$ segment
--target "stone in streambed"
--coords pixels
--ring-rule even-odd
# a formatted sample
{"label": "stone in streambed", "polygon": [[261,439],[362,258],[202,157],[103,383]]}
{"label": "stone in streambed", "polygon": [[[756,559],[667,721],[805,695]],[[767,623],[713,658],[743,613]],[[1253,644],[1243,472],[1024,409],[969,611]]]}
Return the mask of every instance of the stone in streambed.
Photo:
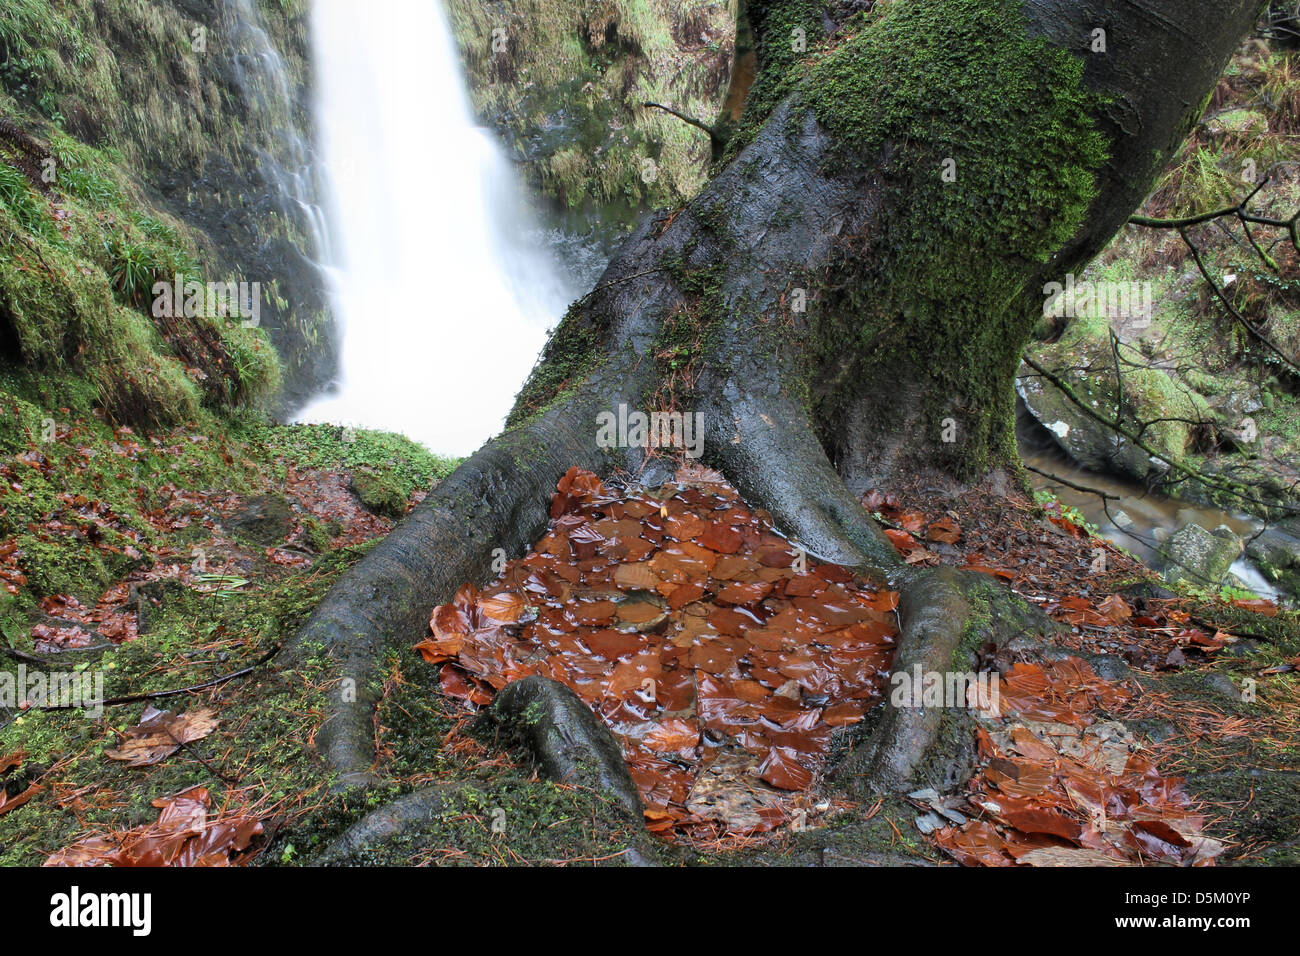
{"label": "stone in streambed", "polygon": [[1242,540],[1226,526],[1220,526],[1212,532],[1194,523],[1189,523],[1180,528],[1161,545],[1158,566],[1163,578],[1170,583],[1188,582],[1197,585],[1219,585],[1226,578],[1233,563],[1241,556],[1243,549]]}
{"label": "stone in streambed", "polygon": [[1291,518],[1267,527],[1247,545],[1246,552],[1265,576],[1283,589],[1293,594],[1300,594],[1300,519]]}

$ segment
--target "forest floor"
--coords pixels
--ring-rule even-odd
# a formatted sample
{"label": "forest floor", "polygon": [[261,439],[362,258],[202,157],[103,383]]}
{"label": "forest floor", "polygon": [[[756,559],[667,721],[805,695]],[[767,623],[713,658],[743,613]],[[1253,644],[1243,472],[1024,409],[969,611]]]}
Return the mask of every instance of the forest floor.
{"label": "forest floor", "polygon": [[[710,864],[903,863],[1300,863],[1300,619],[1295,611],[1184,586],[1167,592],[1151,572],[1050,503],[1044,507],[1012,488],[897,487],[864,498],[907,562],[972,568],[998,580],[1060,624],[1057,649],[1026,660],[989,653],[980,664],[1003,679],[1000,706],[980,721],[977,774],[950,791],[852,800],[826,771],[871,725],[874,704],[886,695],[894,595],[813,558],[806,569],[728,489],[690,474],[681,490],[616,489],[617,518],[586,500],[570,501],[536,549],[481,592],[464,591],[445,614],[505,613],[467,646],[434,628],[387,655],[375,729],[379,785],[362,795],[333,792],[312,745],[333,686],[324,659],[287,670],[276,653],[321,597],[452,466],[397,436],[325,426],[278,426],[208,396],[155,334],[141,306],[149,274],[195,273],[187,240],[137,196],[110,153],[55,136],[61,184],[52,199],[16,167],[0,162],[0,203],[13,250],[0,277],[20,303],[79,275],[70,303],[49,294],[61,328],[96,331],[53,348],[40,322],[18,323],[0,353],[0,866],[82,862],[299,865],[368,810],[416,788],[444,787],[446,812],[373,862],[482,865],[619,863],[645,844],[643,821],[626,819],[606,794],[545,780],[520,759],[469,734],[470,718],[507,676],[546,665],[618,725],[663,862]],[[1194,423],[1173,437],[1194,463],[1287,474],[1300,448],[1296,379],[1256,348],[1210,290],[1176,233],[1127,229],[1088,274],[1097,279],[1152,281],[1158,302],[1151,327],[1124,340],[1134,372],[1159,368],[1196,407]],[[1294,56],[1251,41],[1234,61],[1206,115],[1144,210],[1155,216],[1186,215],[1241,201],[1264,171],[1274,174],[1252,209],[1290,216],[1299,198],[1300,76]],[[1228,220],[1199,225],[1190,234],[1236,310],[1272,331],[1292,356],[1300,343],[1300,290],[1293,252],[1269,238],[1271,268]],[[141,382],[159,421],[197,417],[206,424],[147,432],[113,427],[85,410],[105,405],[95,382]],[[33,675],[102,680],[104,713],[42,708]],[[244,361],[243,391],[271,390],[267,344],[222,323],[222,355]],[[1077,322],[1061,368],[1089,365],[1084,332],[1111,362],[1111,315]],[[1226,440],[1248,409],[1259,429],[1259,444]],[[717,734],[731,725],[740,741],[720,763]],[[805,647],[787,647],[771,620],[780,614]],[[619,567],[655,561],[656,582]],[[515,591],[539,598],[513,621]],[[1043,328],[1042,360],[1063,329]]]}
{"label": "forest floor", "polygon": [[[132,862],[296,864],[372,807],[412,789],[444,784],[449,808],[419,837],[386,849],[382,862],[489,864],[616,862],[644,837],[606,795],[541,779],[529,766],[467,733],[473,688],[495,686],[456,649],[412,650],[390,652],[375,726],[380,786],[361,797],[330,791],[311,745],[330,687],[323,660],[287,671],[274,653],[329,586],[450,466],[393,437],[321,426],[273,427],[250,421],[225,433],[172,432],[146,436],[75,418],[17,448],[3,462],[5,675],[60,672],[102,677],[104,697],[130,699],[95,713],[34,708],[28,699],[0,712],[0,863]],[[909,563],[970,566],[1000,580],[1062,624],[1060,661],[984,660],[1003,675],[1003,714],[981,732],[981,770],[953,793],[855,803],[822,775],[864,725],[869,693],[839,702],[809,692],[833,657],[791,663],[765,627],[750,634],[738,616],[773,614],[773,581],[785,602],[812,601],[813,631],[842,633],[839,662],[871,656],[876,692],[885,692],[890,594],[814,560],[806,575],[773,557],[781,542],[727,488],[687,485],[629,497],[658,502],[676,523],[636,548],[678,556],[670,593],[644,598],[622,631],[595,611],[579,625],[605,634],[604,659],[578,642],[533,655],[533,664],[553,655],[592,675],[640,659],[648,646],[696,670],[680,703],[655,708],[646,759],[632,765],[644,795],[654,791],[654,760],[670,768],[645,821],[662,837],[666,863],[1005,862],[1051,847],[1108,854],[1117,862],[1294,862],[1300,830],[1300,699],[1296,686],[1300,632],[1294,612],[1193,591],[1166,595],[1142,566],[1069,520],[1018,495],[919,487],[866,498]],[[683,795],[714,752],[687,697],[714,694],[738,661],[758,667],[744,691],[767,710],[749,749],[784,752],[731,774],[772,796],[757,818],[685,810]],[[589,569],[619,588],[617,563],[566,543],[585,521],[560,517],[529,560]],[[729,639],[729,659],[669,641],[661,610],[697,614],[699,645]],[[1100,851],[1085,791],[1101,799],[1123,841]],[[818,607],[838,607],[827,586],[871,609],[853,622],[817,623]],[[537,602],[559,616],[608,600],[579,582],[579,593]],[[759,555],[689,513],[706,498]],[[731,568],[729,581],[691,577],[695,553]],[[747,649],[702,622],[714,616],[754,643]],[[746,654],[756,647],[770,648],[769,671]],[[792,579],[816,579],[806,599]],[[633,509],[653,526],[656,511]]]}

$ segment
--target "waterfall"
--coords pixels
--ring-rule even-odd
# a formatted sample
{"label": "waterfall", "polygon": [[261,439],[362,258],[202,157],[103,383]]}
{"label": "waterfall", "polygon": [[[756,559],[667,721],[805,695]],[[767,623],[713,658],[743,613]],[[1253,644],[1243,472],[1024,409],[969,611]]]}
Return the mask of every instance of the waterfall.
{"label": "waterfall", "polygon": [[335,259],[330,265],[335,307],[342,326],[341,379],[334,393],[313,402],[299,418],[402,432],[438,453],[464,455],[498,431],[552,326],[572,295],[544,250],[512,168],[487,131],[475,124],[446,17],[438,0],[389,0],[378,7],[349,0],[314,0],[312,22],[317,121],[331,201],[328,215]]}

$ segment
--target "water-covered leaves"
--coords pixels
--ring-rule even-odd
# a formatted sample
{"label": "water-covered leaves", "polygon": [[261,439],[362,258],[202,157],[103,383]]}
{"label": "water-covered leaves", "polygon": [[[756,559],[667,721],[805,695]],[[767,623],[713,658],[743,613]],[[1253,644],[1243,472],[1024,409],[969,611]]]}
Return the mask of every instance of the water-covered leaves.
{"label": "water-covered leaves", "polygon": [[718,476],[682,472],[677,483],[654,491],[615,488],[575,468],[560,481],[552,503],[550,528],[526,557],[512,562],[481,592],[468,584],[431,616],[431,636],[416,647],[430,662],[445,662],[440,687],[448,695],[482,706],[508,682],[536,673],[564,682],[605,719],[620,741],[654,831],[716,826],[736,832],[772,829],[786,818],[799,794],[811,788],[836,729],[854,724],[879,697],[892,660],[898,595],[862,584],[847,568],[816,561],[773,530],[766,514],[750,510]]}

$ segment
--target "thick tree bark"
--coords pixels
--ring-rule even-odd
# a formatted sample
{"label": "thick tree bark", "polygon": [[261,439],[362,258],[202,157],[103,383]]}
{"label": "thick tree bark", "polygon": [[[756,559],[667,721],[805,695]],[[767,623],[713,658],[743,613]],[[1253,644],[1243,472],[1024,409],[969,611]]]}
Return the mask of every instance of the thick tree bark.
{"label": "thick tree bark", "polygon": [[[347,784],[364,782],[372,761],[373,659],[381,647],[418,640],[431,609],[465,580],[484,580],[494,547],[516,556],[541,531],[554,482],[573,464],[599,472],[640,466],[637,450],[612,455],[596,447],[597,412],[671,407],[705,414],[705,460],[722,470],[753,506],[770,510],[779,529],[822,558],[848,564],[904,590],[899,662],[946,670],[973,638],[1007,641],[1047,627],[997,589],[954,571],[910,573],[856,500],[863,490],[927,468],[966,481],[1015,462],[1012,379],[1041,303],[1042,284],[1077,268],[1098,251],[1135,208],[1203,105],[1223,67],[1260,8],[1259,0],[1167,0],[1113,4],[1100,0],[900,0],[839,36],[835,12],[855,6],[827,0],[748,0],[761,69],[730,160],[701,194],[680,211],[648,220],[618,253],[596,287],[567,314],[522,393],[509,430],[471,458],[330,592],[293,644],[299,654],[327,650],[359,687],[355,703],[338,703],[318,738],[328,762]],[[888,713],[847,771],[856,786],[874,790],[960,777],[960,759],[938,739],[947,731],[928,717]],[[794,27],[829,40],[823,56],[787,56],[781,46]],[[974,636],[968,611],[974,601],[991,610],[992,627]],[[685,383],[669,366],[688,357],[699,375]]]}

